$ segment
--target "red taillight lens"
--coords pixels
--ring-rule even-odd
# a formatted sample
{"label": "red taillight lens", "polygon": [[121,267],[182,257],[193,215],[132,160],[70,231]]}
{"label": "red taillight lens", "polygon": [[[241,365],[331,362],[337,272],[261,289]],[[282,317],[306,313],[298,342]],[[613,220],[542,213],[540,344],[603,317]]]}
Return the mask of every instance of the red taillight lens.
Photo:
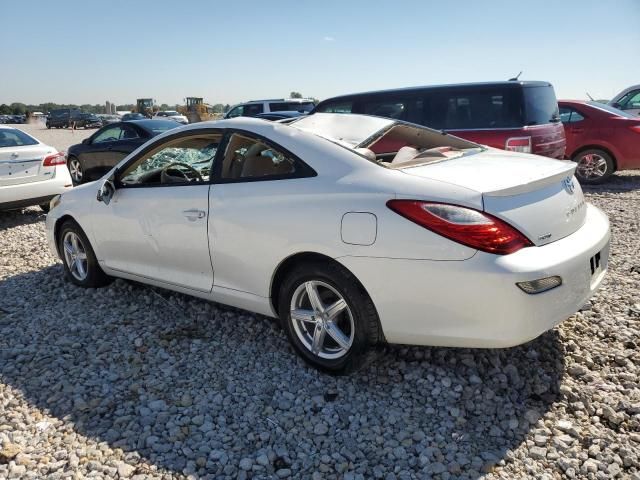
{"label": "red taillight lens", "polygon": [[60,152],[48,155],[44,157],[43,162],[43,166],[51,166],[62,165],[66,164],[66,160],[64,152]]}
{"label": "red taillight lens", "polygon": [[532,150],[531,137],[512,137],[508,138],[505,144],[505,150],[523,153],[531,153]]}
{"label": "red taillight lens", "polygon": [[392,210],[419,225],[454,241],[481,251],[501,255],[513,253],[525,247],[532,246],[532,242],[516,229],[499,219],[483,212],[469,208],[455,205],[411,200],[389,200],[386,205]]}
{"label": "red taillight lens", "polygon": [[631,130],[635,132],[640,134],[640,125],[637,125],[629,127]]}

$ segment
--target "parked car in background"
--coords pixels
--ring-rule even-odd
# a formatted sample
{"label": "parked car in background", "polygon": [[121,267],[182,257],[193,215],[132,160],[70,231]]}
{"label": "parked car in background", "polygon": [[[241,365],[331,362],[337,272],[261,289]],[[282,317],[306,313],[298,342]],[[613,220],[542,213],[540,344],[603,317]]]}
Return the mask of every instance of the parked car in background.
{"label": "parked car in background", "polygon": [[[111,277],[123,277],[279,318],[294,348],[306,361],[321,369],[338,372],[357,368],[378,343],[496,348],[528,342],[573,314],[593,295],[606,275],[610,235],[607,215],[585,201],[580,186],[573,178],[575,163],[495,150],[415,124],[364,115],[317,114],[304,116],[288,124],[245,118],[195,124],[155,137],[95,183],[82,186],[58,198],[45,223],[50,249],[62,259],[66,278],[80,287],[93,288],[107,284]],[[373,152],[377,143],[403,145],[391,155],[378,156]]]}
{"label": "parked car in background", "polygon": [[102,121],[97,115],[90,113],[80,112],[73,113],[70,117],[70,124],[76,128],[100,128],[102,125]]}
{"label": "parked car in background", "polygon": [[67,108],[65,109],[57,109],[51,110],[47,116],[46,123],[46,128],[68,128],[71,124],[71,116],[80,113],[80,111],[76,109],[71,109]]}
{"label": "parked car in background", "polygon": [[166,119],[175,121],[182,124],[188,124],[189,122],[186,116],[183,115],[176,111],[172,111],[168,110],[169,111],[160,111],[156,112],[152,118],[157,119]]}
{"label": "parked car in background", "polygon": [[118,115],[106,114],[98,114],[97,116],[99,117],[102,122],[103,126],[108,124],[115,123],[121,121],[120,117]]}
{"label": "parked car in background", "polygon": [[[506,82],[476,83],[418,87],[378,91],[339,96],[321,101],[312,112],[355,113],[398,119],[442,130],[477,143],[511,151],[536,154],[554,158],[563,158],[565,147],[564,131],[559,119],[557,101],[553,86],[547,82],[525,81],[504,81]],[[394,145],[378,145],[377,153]]]}
{"label": "parked car in background", "polygon": [[291,98],[289,99],[278,99],[256,100],[251,101],[233,106],[225,115],[224,118],[233,118],[241,116],[249,117],[253,117],[259,114],[280,111],[297,111],[303,113],[307,113],[313,110],[315,105],[312,99]]}
{"label": "parked car in background", "polygon": [[262,113],[258,114],[254,117],[261,119],[275,121],[293,119],[307,114],[306,112],[294,111],[272,111],[274,112]]}
{"label": "parked car in background", "polygon": [[59,152],[54,148],[43,143],[22,131],[12,127],[0,126],[0,210],[15,209],[39,204],[44,211],[48,211],[51,198],[72,188],[72,181],[66,166],[64,154]]}
{"label": "parked car in background", "polygon": [[79,184],[99,178],[130,153],[153,137],[168,130],[179,127],[179,123],[169,120],[161,120],[143,119],[145,120],[125,121],[106,125],[89,137],[83,140],[81,144],[74,145],[69,148],[67,154],[67,164],[74,184]]}
{"label": "parked car in background", "polygon": [[629,114],[640,115],[640,85],[636,85],[627,88],[614,97],[609,103],[612,107],[628,112]]}
{"label": "parked car in background", "polygon": [[122,116],[121,121],[139,120],[143,120],[148,118],[146,116],[140,113],[134,112],[130,113],[127,113]]}
{"label": "parked car in background", "polygon": [[604,104],[595,101],[561,100],[559,104],[560,117],[564,126],[567,144],[566,157],[578,162],[576,177],[583,183],[590,184],[601,183],[616,171],[620,170],[640,168],[640,117]]}

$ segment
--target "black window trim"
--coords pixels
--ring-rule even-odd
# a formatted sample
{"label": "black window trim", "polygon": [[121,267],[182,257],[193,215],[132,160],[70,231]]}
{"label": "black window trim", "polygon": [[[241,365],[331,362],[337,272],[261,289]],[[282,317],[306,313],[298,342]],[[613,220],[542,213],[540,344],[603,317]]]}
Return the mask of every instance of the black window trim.
{"label": "black window trim", "polygon": [[224,149],[222,147],[226,146],[225,139],[226,138],[225,129],[217,128],[208,128],[204,129],[199,129],[183,131],[160,138],[153,141],[137,154],[119,168],[116,168],[114,175],[114,183],[117,189],[144,188],[200,186],[213,184],[213,174],[210,173],[209,180],[204,182],[194,182],[158,184],[123,184],[120,180],[121,173],[125,171],[129,166],[137,161],[143,156],[158,146],[158,144],[198,135],[214,134],[223,135],[220,144],[212,161],[215,170],[220,161],[219,157]]}
{"label": "black window trim", "polygon": [[[261,135],[251,131],[240,129],[225,129],[225,134],[219,148],[219,153],[220,151],[223,159],[218,159],[218,151],[214,160],[213,179],[212,184],[221,184],[244,183],[263,181],[271,181],[295,179],[317,177],[317,172],[289,150],[284,147]],[[236,134],[256,139],[286,155],[294,161],[294,173],[254,177],[238,178],[234,179],[228,178],[222,178],[222,166],[224,157],[229,140],[233,134]]]}

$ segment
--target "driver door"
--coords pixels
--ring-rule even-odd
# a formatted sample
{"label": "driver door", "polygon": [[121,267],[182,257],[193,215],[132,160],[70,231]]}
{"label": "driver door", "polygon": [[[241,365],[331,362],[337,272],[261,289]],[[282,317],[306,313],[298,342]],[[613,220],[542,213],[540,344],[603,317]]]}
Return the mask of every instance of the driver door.
{"label": "driver door", "polygon": [[176,286],[204,292],[210,291],[213,284],[213,271],[209,249],[207,226],[209,210],[208,199],[210,186],[209,177],[222,133],[183,134],[164,138],[150,145],[120,169],[115,178],[116,189],[108,204],[97,202],[94,211],[94,232],[100,246],[99,259],[107,268]]}

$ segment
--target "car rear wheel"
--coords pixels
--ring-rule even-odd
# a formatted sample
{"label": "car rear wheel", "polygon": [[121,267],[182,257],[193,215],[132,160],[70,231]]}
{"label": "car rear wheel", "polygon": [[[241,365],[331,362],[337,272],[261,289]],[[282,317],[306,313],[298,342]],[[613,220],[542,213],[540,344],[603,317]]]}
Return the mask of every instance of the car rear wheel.
{"label": "car rear wheel", "polygon": [[280,291],[279,308],[280,316],[288,338],[299,355],[310,364],[318,369],[332,373],[347,373],[360,368],[373,353],[373,348],[383,340],[377,313],[372,301],[356,279],[345,269],[338,265],[314,264],[301,265],[293,270],[285,280]]}
{"label": "car rear wheel", "polygon": [[71,156],[68,161],[68,165],[69,172],[71,176],[73,184],[75,185],[82,184],[84,176],[84,171],[82,163],[77,157]]}
{"label": "car rear wheel", "polygon": [[576,176],[581,183],[586,184],[598,184],[603,182],[612,175],[615,169],[615,165],[611,156],[605,151],[597,149],[589,149],[578,153],[572,158],[578,165],[576,169]]}
{"label": "car rear wheel", "polygon": [[111,282],[111,278],[106,275],[99,265],[97,259],[88,239],[78,224],[68,219],[61,227],[58,239],[58,249],[61,254],[66,278],[76,285],[88,288],[94,288],[106,285]]}

